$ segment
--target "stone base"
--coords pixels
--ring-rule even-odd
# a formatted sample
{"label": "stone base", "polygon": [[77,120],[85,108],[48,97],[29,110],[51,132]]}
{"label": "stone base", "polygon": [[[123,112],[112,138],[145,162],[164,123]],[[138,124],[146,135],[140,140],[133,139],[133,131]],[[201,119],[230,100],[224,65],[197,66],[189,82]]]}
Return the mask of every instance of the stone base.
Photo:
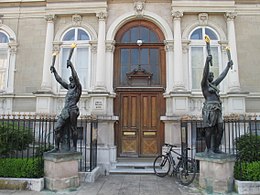
{"label": "stone base", "polygon": [[231,155],[225,154],[221,154],[207,155],[204,153],[198,153],[195,155],[195,159],[200,161],[200,166],[199,185],[206,190],[207,193],[211,193],[215,192],[220,193],[228,193],[233,191],[234,178],[233,177],[233,172],[235,160],[235,157]]}
{"label": "stone base", "polygon": [[100,171],[100,167],[96,167],[95,169],[90,172],[79,172],[80,182],[85,183],[94,183],[99,176],[101,175]]}
{"label": "stone base", "polygon": [[78,164],[78,160],[82,157],[81,153],[77,152],[59,153],[50,153],[46,152],[48,153],[44,153],[44,168],[45,178],[44,176],[45,182],[45,188],[54,191],[72,188],[76,188],[79,187],[80,181],[79,183]]}
{"label": "stone base", "polygon": [[235,180],[235,191],[239,194],[252,195],[250,194],[259,195],[260,193],[260,181],[243,181]]}
{"label": "stone base", "polygon": [[57,179],[45,177],[45,188],[53,191],[67,189],[75,188],[79,187],[79,177],[77,176],[73,176],[75,177],[69,177],[61,179]]}
{"label": "stone base", "polygon": [[43,190],[44,186],[44,178],[37,178],[39,179],[33,178],[0,178],[0,189],[17,190],[24,190],[39,191]]}

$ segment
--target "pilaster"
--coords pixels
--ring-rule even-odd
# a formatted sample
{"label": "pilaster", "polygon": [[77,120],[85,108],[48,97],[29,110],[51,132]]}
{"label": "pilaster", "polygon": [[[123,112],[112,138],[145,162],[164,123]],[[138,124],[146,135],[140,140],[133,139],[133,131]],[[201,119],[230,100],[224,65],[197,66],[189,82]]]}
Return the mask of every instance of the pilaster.
{"label": "pilaster", "polygon": [[97,91],[106,91],[105,80],[105,74],[106,70],[105,61],[105,49],[106,51],[105,42],[105,22],[107,15],[107,13],[105,12],[100,12],[95,15],[98,17],[99,21],[98,37],[97,50],[97,63],[96,76],[96,80],[94,90]]}
{"label": "pilaster", "polygon": [[47,22],[47,28],[45,45],[44,58],[43,71],[41,87],[41,91],[51,91],[51,73],[49,69],[50,65],[51,65],[52,55],[52,44],[54,36],[54,22],[55,16],[53,15],[47,15],[45,18]]}
{"label": "pilaster", "polygon": [[236,41],[236,37],[234,21],[236,17],[236,13],[234,12],[229,12],[225,14],[227,25],[228,41],[230,49],[231,55],[232,60],[234,64],[232,70],[230,70],[229,77],[228,91],[231,92],[239,92],[240,90],[240,86],[238,68],[237,50]]}
{"label": "pilaster", "polygon": [[182,46],[181,27],[181,18],[183,15],[183,13],[179,11],[173,11],[172,14],[173,18],[174,34],[174,53],[173,72],[173,80],[174,78],[173,85],[173,91],[185,91],[184,82],[183,78],[184,78],[183,72],[184,72],[183,68],[182,57]]}

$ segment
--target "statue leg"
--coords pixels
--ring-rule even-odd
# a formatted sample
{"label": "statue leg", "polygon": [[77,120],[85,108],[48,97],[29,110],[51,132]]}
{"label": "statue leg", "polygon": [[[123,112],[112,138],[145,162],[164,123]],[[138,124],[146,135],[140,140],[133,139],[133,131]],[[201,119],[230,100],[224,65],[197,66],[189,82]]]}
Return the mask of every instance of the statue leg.
{"label": "statue leg", "polygon": [[213,127],[207,127],[205,132],[205,136],[206,150],[207,153],[211,153],[212,151],[211,145],[211,141],[212,135]]}
{"label": "statue leg", "polygon": [[63,119],[59,117],[56,123],[54,130],[54,134],[55,144],[54,149],[53,149],[49,152],[58,152],[60,149],[60,144],[62,135],[63,137],[62,128],[64,124],[64,120]]}
{"label": "statue leg", "polygon": [[77,122],[78,112],[72,111],[70,114],[71,131],[71,132],[73,143],[73,151],[76,151],[77,147],[78,132],[77,131]]}
{"label": "statue leg", "polygon": [[222,153],[219,148],[220,145],[222,140],[223,134],[223,123],[219,123],[218,122],[217,127],[215,134],[214,144],[213,148],[214,146],[214,152],[217,153]]}

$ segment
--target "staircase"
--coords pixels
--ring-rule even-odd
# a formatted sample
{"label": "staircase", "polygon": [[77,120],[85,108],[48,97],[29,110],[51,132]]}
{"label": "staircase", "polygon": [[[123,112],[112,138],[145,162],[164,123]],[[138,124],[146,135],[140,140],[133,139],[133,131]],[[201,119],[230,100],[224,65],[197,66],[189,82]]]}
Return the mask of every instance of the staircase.
{"label": "staircase", "polygon": [[118,158],[117,161],[111,169],[110,172],[110,174],[154,174],[153,165],[154,158]]}

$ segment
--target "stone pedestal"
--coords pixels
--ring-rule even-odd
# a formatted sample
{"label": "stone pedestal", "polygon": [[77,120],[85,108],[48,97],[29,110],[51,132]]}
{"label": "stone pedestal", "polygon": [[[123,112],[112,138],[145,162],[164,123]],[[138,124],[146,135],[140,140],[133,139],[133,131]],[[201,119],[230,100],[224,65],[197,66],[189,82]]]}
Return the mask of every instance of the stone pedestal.
{"label": "stone pedestal", "polygon": [[77,188],[80,184],[79,180],[78,167],[79,159],[81,159],[82,155],[78,152],[56,153],[50,153],[46,152],[48,153],[44,153],[44,169],[45,177],[44,175],[45,184],[45,188],[54,191],[72,188]]}
{"label": "stone pedestal", "polygon": [[218,193],[228,193],[233,191],[234,180],[233,175],[234,165],[235,161],[235,157],[231,155],[227,154],[219,154],[207,155],[204,153],[198,153],[195,155],[195,159],[200,161],[200,166],[199,185],[206,190],[207,194],[211,194],[215,192]]}

